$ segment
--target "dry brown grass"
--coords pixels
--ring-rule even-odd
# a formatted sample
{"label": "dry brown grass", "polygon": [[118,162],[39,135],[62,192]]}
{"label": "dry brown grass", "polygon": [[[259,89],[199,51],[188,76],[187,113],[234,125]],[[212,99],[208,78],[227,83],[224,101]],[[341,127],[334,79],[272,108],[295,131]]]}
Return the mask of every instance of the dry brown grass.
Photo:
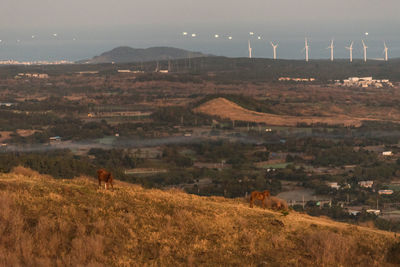
{"label": "dry brown grass", "polygon": [[32,135],[36,133],[37,132],[41,132],[37,130],[18,129],[16,132],[17,132],[17,134],[23,137],[27,137]]}
{"label": "dry brown grass", "polygon": [[27,168],[23,166],[20,165],[15,167],[10,171],[14,174],[19,175],[20,175],[28,177],[38,177],[40,176],[39,172],[36,171],[29,168]]}
{"label": "dry brown grass", "polygon": [[385,262],[385,255],[375,252],[373,247],[366,245],[357,244],[358,240],[351,235],[343,233],[337,233],[323,229],[319,231],[311,231],[305,234],[303,238],[305,254],[310,256],[314,259],[317,266],[379,266]]}
{"label": "dry brown grass", "polygon": [[368,120],[368,118],[354,118],[341,114],[330,114],[325,117],[307,116],[303,116],[295,117],[297,116],[280,115],[257,112],[246,109],[224,98],[216,98],[205,103],[194,109],[195,112],[205,113],[206,114],[237,121],[246,121],[260,123],[265,123],[269,125],[286,126],[295,126],[299,123],[313,124],[320,123],[331,125],[337,125],[342,124],[346,126],[361,126],[362,120]]}
{"label": "dry brown grass", "polygon": [[9,139],[12,133],[11,131],[0,131],[0,142],[4,142],[2,141]]}
{"label": "dry brown grass", "polygon": [[144,189],[138,186],[118,182],[114,191],[98,189],[94,178],[82,177],[71,180],[57,180],[40,176],[27,176],[20,171],[9,174],[0,174],[0,261],[0,265],[6,266],[28,265],[33,266],[310,266],[314,265],[323,266],[377,266],[388,265],[385,257],[396,240],[391,233],[334,222],[329,220],[316,218],[293,212],[286,216],[274,211],[248,207],[248,203],[240,199],[227,199],[220,197],[199,197],[176,190],[165,191]]}

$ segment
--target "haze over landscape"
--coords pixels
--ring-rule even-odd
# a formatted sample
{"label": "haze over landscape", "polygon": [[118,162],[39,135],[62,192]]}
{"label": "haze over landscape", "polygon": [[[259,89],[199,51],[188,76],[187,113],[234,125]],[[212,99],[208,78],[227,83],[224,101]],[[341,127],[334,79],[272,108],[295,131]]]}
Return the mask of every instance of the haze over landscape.
{"label": "haze over landscape", "polygon": [[[354,58],[362,58],[361,39],[365,39],[368,46],[368,58],[383,58],[383,40],[388,44],[390,57],[400,57],[400,38],[397,33],[400,22],[397,12],[400,8],[399,1],[386,0],[382,1],[342,0],[330,2],[314,0],[296,1],[258,1],[234,2],[225,0],[216,2],[208,0],[199,2],[176,0],[165,2],[142,2],[121,0],[116,2],[102,1],[48,1],[44,0],[32,1],[17,1],[5,0],[0,11],[0,59],[29,60],[55,60],[64,59],[72,61],[89,58],[118,46],[130,46],[136,48],[145,48],[153,46],[169,46],[218,55],[234,57],[247,57],[247,40],[252,39],[253,57],[273,57],[269,41],[279,42],[278,57],[286,59],[303,59],[304,36],[310,39],[310,58],[329,58],[329,52],[326,48],[333,37],[335,41],[335,58],[348,58],[348,52],[344,47],[355,41]],[[196,38],[181,36],[184,31],[197,34]],[[214,38],[214,34],[220,34],[220,39]],[[252,37],[248,35],[250,31],[256,34]],[[228,40],[227,36],[232,36],[233,40]]]}

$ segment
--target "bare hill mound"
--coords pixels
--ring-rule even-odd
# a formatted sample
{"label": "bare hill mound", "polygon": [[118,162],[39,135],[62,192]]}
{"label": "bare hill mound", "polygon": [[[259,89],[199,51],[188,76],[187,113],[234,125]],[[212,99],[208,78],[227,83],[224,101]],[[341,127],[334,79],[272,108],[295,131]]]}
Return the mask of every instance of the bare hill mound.
{"label": "bare hill mound", "polygon": [[177,191],[146,190],[141,187],[117,182],[115,191],[107,191],[98,188],[94,180],[87,178],[78,178],[71,180],[58,180],[25,170],[8,174],[0,174],[0,263],[4,266],[196,266],[373,266],[391,265],[386,260],[393,260],[393,249],[396,243],[392,233],[334,222],[326,219],[316,218],[293,212],[286,216],[280,213],[256,207],[252,209],[242,199],[226,199],[219,197],[200,197]]}
{"label": "bare hill mound", "polygon": [[331,125],[338,125],[342,124],[346,126],[354,126],[358,127],[361,126],[362,119],[357,118],[353,118],[343,115],[320,117],[293,116],[264,113],[254,111],[246,109],[224,98],[215,98],[195,108],[194,111],[224,118],[237,121],[244,121],[260,123],[265,123],[269,125],[284,126],[295,126],[299,123],[313,124],[320,123]]}

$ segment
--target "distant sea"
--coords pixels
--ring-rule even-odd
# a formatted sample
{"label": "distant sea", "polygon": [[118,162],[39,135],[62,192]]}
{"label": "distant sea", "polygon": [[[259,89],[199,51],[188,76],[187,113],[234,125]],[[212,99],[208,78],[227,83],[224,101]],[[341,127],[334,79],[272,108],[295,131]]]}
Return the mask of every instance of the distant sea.
{"label": "distant sea", "polygon": [[[344,48],[354,41],[353,58],[362,58],[363,54],[361,39],[364,39],[368,47],[368,59],[383,59],[384,55],[383,51],[384,47],[383,42],[386,41],[389,51],[389,58],[400,58],[400,36],[389,34],[377,34],[373,32],[367,35],[359,30],[356,34],[331,34],[337,36],[332,37],[327,34],[314,33],[310,34],[294,33],[267,33],[261,34],[262,30],[250,36],[249,31],[242,30],[237,32],[219,31],[192,31],[185,29],[162,31],[141,31],[131,32],[125,29],[119,31],[100,32],[94,31],[77,32],[69,31],[54,32],[50,31],[38,34],[33,32],[11,32],[0,34],[0,60],[14,60],[23,61],[46,60],[50,61],[63,60],[73,61],[90,58],[119,46],[129,46],[135,48],[144,48],[156,46],[169,46],[221,56],[234,57],[248,57],[248,41],[250,39],[254,57],[265,58],[272,58],[273,51],[269,41],[279,44],[277,51],[278,58],[287,59],[303,59],[305,55],[303,50],[305,37],[308,37],[310,49],[310,59],[328,59],[330,55],[329,45],[332,38],[334,39],[334,58],[349,58],[349,51]],[[184,36],[182,31],[187,31],[188,35]],[[191,37],[191,33],[196,33],[196,37]],[[214,38],[215,34],[219,34],[219,38]],[[232,35],[232,40],[227,39]],[[57,32],[57,36],[52,35]]]}

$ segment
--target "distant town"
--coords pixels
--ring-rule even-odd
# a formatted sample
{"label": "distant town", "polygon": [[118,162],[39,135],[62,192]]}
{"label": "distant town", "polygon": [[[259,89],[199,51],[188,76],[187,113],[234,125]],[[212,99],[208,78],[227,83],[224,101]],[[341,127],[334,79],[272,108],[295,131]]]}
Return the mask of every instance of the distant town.
{"label": "distant town", "polygon": [[74,62],[69,61],[65,60],[51,61],[25,61],[7,60],[0,60],[0,65],[58,65],[73,64]]}

